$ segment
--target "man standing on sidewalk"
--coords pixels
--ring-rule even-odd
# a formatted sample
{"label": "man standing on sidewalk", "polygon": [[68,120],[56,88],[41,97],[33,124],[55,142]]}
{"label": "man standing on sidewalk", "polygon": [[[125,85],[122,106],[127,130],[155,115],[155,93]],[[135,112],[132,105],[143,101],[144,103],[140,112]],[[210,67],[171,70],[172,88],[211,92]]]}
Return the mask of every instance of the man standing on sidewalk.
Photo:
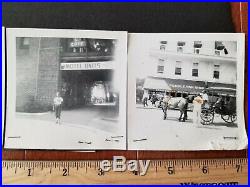
{"label": "man standing on sidewalk", "polygon": [[53,109],[55,112],[56,119],[56,123],[60,124],[61,110],[62,108],[63,98],[61,97],[59,91],[58,93],[57,91],[56,96],[53,101],[54,102],[53,105]]}
{"label": "man standing on sidewalk", "polygon": [[200,118],[201,114],[201,107],[203,103],[203,98],[202,100],[201,94],[199,94],[194,98],[193,103],[193,107],[194,105],[193,112],[193,123],[197,125],[198,126],[200,125],[200,121],[201,117]]}
{"label": "man standing on sidewalk", "polygon": [[208,95],[206,90],[203,91],[201,96],[203,100],[203,104],[204,106],[202,107],[209,108],[208,101],[209,103],[209,100]]}
{"label": "man standing on sidewalk", "polygon": [[143,99],[143,105],[144,107],[148,106],[148,102],[147,104],[149,96],[148,93],[144,92],[143,97],[142,101]]}

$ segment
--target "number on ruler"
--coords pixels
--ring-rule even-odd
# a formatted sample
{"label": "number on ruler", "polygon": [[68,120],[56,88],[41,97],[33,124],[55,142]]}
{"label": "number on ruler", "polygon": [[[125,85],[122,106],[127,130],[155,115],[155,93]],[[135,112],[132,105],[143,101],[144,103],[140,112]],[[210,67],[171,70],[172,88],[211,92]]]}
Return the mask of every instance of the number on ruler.
{"label": "number on ruler", "polygon": [[68,176],[68,171],[65,167],[63,170],[63,176]]}
{"label": "number on ruler", "polygon": [[100,167],[98,170],[98,176],[103,176],[105,173]]}
{"label": "number on ruler", "polygon": [[168,169],[168,174],[171,175],[175,174],[175,170],[173,166],[169,166]]}
{"label": "number on ruler", "polygon": [[203,174],[207,174],[208,172],[208,166],[203,166],[202,169]]}
{"label": "number on ruler", "polygon": [[238,164],[236,166],[237,173],[239,173],[241,169],[242,166]]}
{"label": "number on ruler", "polygon": [[28,172],[28,176],[32,176],[31,173],[31,169],[29,167]]}

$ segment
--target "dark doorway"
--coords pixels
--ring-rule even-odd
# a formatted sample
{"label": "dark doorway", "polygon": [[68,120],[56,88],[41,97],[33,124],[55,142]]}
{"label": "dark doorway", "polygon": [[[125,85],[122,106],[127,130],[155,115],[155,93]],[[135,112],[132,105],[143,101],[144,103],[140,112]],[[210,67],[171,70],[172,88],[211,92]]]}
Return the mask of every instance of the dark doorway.
{"label": "dark doorway", "polygon": [[78,70],[74,71],[61,71],[61,93],[64,100],[64,108],[71,108],[80,107],[88,105],[106,105],[114,103],[114,99],[115,95],[112,91],[112,86],[113,70]]}

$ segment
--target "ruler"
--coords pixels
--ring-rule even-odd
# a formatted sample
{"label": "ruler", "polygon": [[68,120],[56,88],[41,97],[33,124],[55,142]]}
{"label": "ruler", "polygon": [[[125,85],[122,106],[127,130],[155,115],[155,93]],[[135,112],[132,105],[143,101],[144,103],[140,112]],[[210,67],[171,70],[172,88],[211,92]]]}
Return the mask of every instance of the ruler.
{"label": "ruler", "polygon": [[101,169],[100,165],[101,161],[2,161],[2,176],[3,184],[179,184],[184,185],[207,184],[247,184],[248,180],[248,160],[245,158],[234,158],[230,159],[204,159],[168,160],[151,160],[149,166],[147,173],[143,176],[139,175],[140,171],[132,171],[117,172],[113,171],[105,172]]}

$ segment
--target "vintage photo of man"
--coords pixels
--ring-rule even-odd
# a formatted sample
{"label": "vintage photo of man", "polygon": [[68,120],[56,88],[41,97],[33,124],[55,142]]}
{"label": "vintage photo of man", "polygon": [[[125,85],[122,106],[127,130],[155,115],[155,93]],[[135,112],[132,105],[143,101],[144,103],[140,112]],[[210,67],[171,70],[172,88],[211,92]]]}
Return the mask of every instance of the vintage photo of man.
{"label": "vintage photo of man", "polygon": [[8,105],[6,140],[5,147],[10,148],[45,149],[122,149],[126,148],[126,104],[126,99],[125,95],[126,91],[126,39],[127,35],[126,32],[85,31],[63,30],[29,29],[12,29],[7,30],[8,42],[8,94],[9,98],[15,98],[14,102],[9,100]]}
{"label": "vintage photo of man", "polygon": [[[134,149],[161,150],[182,150],[231,149],[245,148],[246,140],[244,121],[244,116],[239,112],[243,107],[242,103],[243,76],[242,72],[244,68],[242,57],[244,35],[208,34],[129,34],[129,53],[128,57],[129,67],[129,88],[130,98],[134,100],[129,104],[128,108],[129,116],[128,123],[130,148]],[[230,137],[232,141],[230,146],[229,140],[224,137]]]}

